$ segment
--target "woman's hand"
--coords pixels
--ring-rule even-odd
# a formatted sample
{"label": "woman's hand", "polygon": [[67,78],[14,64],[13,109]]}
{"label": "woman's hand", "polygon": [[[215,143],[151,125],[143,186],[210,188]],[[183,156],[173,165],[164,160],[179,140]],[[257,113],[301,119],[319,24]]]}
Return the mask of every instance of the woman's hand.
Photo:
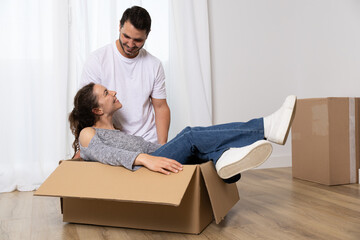
{"label": "woman's hand", "polygon": [[142,165],[149,169],[153,171],[162,173],[168,175],[170,174],[170,172],[176,173],[182,170],[182,165],[178,162],[174,160],[163,157],[152,156],[148,154],[143,154],[143,153],[138,155],[134,162],[134,165]]}

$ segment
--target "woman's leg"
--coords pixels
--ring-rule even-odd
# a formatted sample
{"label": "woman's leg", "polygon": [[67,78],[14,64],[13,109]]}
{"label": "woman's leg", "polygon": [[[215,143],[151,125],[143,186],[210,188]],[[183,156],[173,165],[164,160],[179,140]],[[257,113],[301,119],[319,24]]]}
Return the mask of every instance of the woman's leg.
{"label": "woman's leg", "polygon": [[211,126],[209,127],[188,127],[179,133],[176,137],[153,153],[154,156],[161,156],[174,159],[183,164],[192,163],[191,160],[195,157],[203,160],[216,162],[222,154],[225,151],[230,148],[237,148],[249,145],[259,140],[264,139],[264,135],[263,118],[254,119],[245,123],[231,123]]}

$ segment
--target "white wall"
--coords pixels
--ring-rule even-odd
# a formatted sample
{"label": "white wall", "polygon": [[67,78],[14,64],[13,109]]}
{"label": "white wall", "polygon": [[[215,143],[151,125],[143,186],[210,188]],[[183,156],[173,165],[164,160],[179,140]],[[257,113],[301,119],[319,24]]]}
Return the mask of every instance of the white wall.
{"label": "white wall", "polygon": [[[290,94],[295,94],[300,98],[336,96],[360,96],[360,1],[354,0],[209,0],[209,11],[213,89],[213,111],[215,124],[236,121],[246,121],[252,118],[268,115],[279,107],[286,96]],[[274,149],[271,159],[261,167],[291,166],[291,134],[285,147],[274,145]]]}

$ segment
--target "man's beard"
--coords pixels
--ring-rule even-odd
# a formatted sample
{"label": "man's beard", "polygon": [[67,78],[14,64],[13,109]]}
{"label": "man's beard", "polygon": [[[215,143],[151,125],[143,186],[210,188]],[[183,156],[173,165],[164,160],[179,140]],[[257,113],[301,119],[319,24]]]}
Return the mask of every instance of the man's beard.
{"label": "man's beard", "polygon": [[139,52],[143,47],[145,43],[140,47],[139,48],[137,47],[133,49],[137,49],[133,52],[128,52],[126,51],[120,38],[120,35],[119,37],[119,44],[123,51],[126,55],[131,57],[138,54]]}

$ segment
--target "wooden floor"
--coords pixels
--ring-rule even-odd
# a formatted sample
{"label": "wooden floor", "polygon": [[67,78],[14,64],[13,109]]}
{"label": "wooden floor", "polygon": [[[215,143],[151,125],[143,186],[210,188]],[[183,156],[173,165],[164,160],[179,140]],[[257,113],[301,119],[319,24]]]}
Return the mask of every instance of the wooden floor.
{"label": "wooden floor", "polygon": [[241,199],[228,214],[224,221],[217,225],[213,222],[199,235],[182,234],[140,230],[72,224],[63,223],[58,198],[38,197],[33,197],[31,192],[0,193],[0,239],[31,239],[35,240],[50,239],[142,239],[244,239],[274,239],[278,240],[299,239],[322,239],[326,240],[335,239],[345,240],[349,239],[360,240],[360,185],[356,184],[330,187],[291,178],[291,168],[279,168],[271,169],[252,170],[245,173],[238,185]]}

